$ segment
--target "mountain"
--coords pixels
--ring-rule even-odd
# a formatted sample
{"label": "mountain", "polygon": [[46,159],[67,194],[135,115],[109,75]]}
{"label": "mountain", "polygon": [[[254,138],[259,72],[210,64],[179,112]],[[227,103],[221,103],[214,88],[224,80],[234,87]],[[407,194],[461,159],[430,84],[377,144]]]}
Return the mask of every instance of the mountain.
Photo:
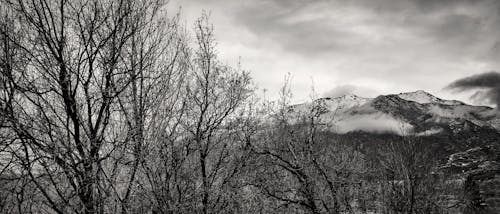
{"label": "mountain", "polygon": [[319,99],[309,103],[304,103],[293,106],[293,111],[297,113],[320,109],[320,118],[332,132],[331,138],[334,142],[351,145],[362,151],[368,159],[377,159],[379,149],[391,142],[404,139],[407,134],[410,138],[417,137],[428,146],[437,161],[434,165],[436,173],[444,175],[447,185],[441,192],[439,204],[443,204],[450,213],[500,213],[500,112],[490,107],[469,105],[460,101],[452,100],[444,100],[424,91],[419,91],[377,96],[376,98],[364,98],[353,95],[347,95],[332,98],[328,97]]}
{"label": "mountain", "polygon": [[321,119],[332,126],[332,131],[339,133],[345,133],[355,131],[362,131],[379,133],[382,132],[390,132],[400,134],[432,135],[444,132],[459,132],[465,130],[489,129],[500,130],[500,112],[490,107],[469,105],[457,100],[444,100],[424,91],[420,90],[418,91],[386,95],[382,95],[375,98],[364,98],[351,94],[338,97],[327,97],[316,100],[314,105],[310,102],[300,104],[293,106],[296,112],[302,112],[310,110],[312,106],[320,106],[322,110],[321,115]]}

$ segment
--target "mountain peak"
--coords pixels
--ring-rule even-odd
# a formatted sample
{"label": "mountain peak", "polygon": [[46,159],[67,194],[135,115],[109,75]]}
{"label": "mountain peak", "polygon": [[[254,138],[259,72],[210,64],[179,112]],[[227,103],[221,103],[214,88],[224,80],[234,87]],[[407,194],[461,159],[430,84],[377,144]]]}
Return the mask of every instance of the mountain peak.
{"label": "mountain peak", "polygon": [[428,92],[423,90],[416,90],[418,91],[411,92],[407,92],[407,94],[413,94],[422,96],[435,97],[437,97]]}
{"label": "mountain peak", "polygon": [[399,93],[398,96],[404,99],[403,97],[411,97],[418,98],[435,99],[440,99],[435,96],[423,90],[416,90],[418,91],[408,92]]}
{"label": "mountain peak", "polygon": [[350,93],[339,96],[334,97],[330,97],[322,98],[327,100],[344,101],[367,101],[371,99],[363,97]]}
{"label": "mountain peak", "polygon": [[358,99],[362,98],[354,94],[345,94],[336,98],[349,99]]}
{"label": "mountain peak", "polygon": [[453,100],[444,100],[437,97],[423,90],[417,90],[417,91],[401,93],[397,94],[397,96],[404,100],[413,101],[421,104],[434,103],[442,104],[447,105],[462,105],[463,103],[459,101]]}

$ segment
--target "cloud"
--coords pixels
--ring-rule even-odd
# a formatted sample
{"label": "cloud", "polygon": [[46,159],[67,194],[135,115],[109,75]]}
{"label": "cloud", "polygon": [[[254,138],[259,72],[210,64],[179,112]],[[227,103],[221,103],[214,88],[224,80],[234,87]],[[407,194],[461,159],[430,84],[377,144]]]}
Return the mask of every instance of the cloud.
{"label": "cloud", "polygon": [[393,133],[401,135],[412,133],[413,129],[412,125],[403,121],[398,120],[387,114],[381,113],[377,113],[373,114],[351,115],[349,119],[336,121],[333,128],[334,131],[341,134],[354,131],[363,131],[375,133]]}
{"label": "cloud", "polygon": [[339,97],[343,95],[353,94],[358,96],[365,97],[373,97],[381,94],[378,93],[378,92],[372,89],[365,87],[358,86],[347,84],[349,85],[343,85],[337,86],[323,94],[324,97]]}
{"label": "cloud", "polygon": [[[325,54],[329,52],[346,51],[354,52],[361,50],[375,48],[381,42],[406,42],[410,44],[423,39],[436,40],[446,48],[455,49],[456,42],[469,41],[459,46],[462,50],[472,48],[479,43],[497,41],[498,31],[496,26],[499,22],[498,15],[498,3],[484,0],[474,1],[459,0],[451,1],[411,0],[345,1],[309,1],[257,0],[252,4],[245,4],[238,8],[234,16],[235,22],[244,26],[256,34],[265,37],[279,44],[286,50],[301,54]],[[405,34],[413,34],[418,37],[411,41],[404,41]],[[399,46],[403,48],[409,45]],[[481,37],[481,41],[476,39]]]}
{"label": "cloud", "polygon": [[474,90],[482,90],[475,93],[472,97],[472,99],[480,99],[482,98],[492,104],[495,104],[500,109],[500,73],[493,71],[488,72],[474,75],[457,80],[448,85],[446,88],[459,91]]}
{"label": "cloud", "polygon": [[295,97],[305,98],[309,96],[310,78],[314,79],[316,91],[324,94],[332,88],[331,84],[344,84],[367,85],[383,94],[397,93],[422,89],[450,99],[460,99],[458,95],[440,91],[451,80],[468,75],[473,71],[496,70],[500,69],[500,11],[500,0],[354,0],[350,1],[338,0],[176,0],[187,6],[183,10],[195,10],[188,14],[198,14],[202,8],[211,11],[221,55],[225,59],[236,59],[241,55],[244,68],[250,70],[257,83],[271,92],[278,89],[284,75],[289,72],[295,77],[294,92]]}

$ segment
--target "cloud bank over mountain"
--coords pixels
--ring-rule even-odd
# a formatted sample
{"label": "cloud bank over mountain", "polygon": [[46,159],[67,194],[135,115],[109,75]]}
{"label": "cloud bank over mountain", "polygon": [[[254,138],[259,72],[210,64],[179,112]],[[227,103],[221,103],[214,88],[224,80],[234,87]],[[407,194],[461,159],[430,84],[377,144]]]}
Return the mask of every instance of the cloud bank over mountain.
{"label": "cloud bank over mountain", "polygon": [[448,89],[452,89],[460,91],[473,90],[484,90],[482,91],[475,92],[474,99],[483,99],[497,106],[497,110],[500,106],[500,73],[493,71],[483,73],[474,75],[457,80],[453,82],[447,86]]}

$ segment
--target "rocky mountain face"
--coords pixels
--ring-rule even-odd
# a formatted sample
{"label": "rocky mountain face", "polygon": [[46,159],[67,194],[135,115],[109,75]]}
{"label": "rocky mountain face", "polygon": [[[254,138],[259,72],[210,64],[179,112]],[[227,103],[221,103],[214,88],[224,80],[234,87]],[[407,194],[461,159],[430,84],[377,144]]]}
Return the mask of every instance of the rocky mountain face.
{"label": "rocky mountain face", "polygon": [[[360,144],[365,147],[376,147],[375,140],[382,142],[390,136],[396,136],[409,135],[423,138],[434,143],[434,154],[438,156],[440,161],[435,168],[447,178],[448,187],[441,202],[451,213],[500,213],[500,111],[490,107],[469,105],[457,100],[444,100],[424,91],[415,91],[406,93],[383,95],[373,98],[364,98],[353,95],[346,95],[339,97],[317,99],[315,105],[304,103],[293,106],[294,111],[310,111],[312,106],[321,108],[321,118],[331,131],[338,134],[351,143]],[[364,148],[368,151],[373,151],[373,148]]]}
{"label": "rocky mountain face", "polygon": [[[441,166],[441,170],[450,176],[448,181],[455,181],[453,185],[448,189],[448,207],[453,207],[456,212],[471,213],[500,213],[500,151],[498,145],[488,145],[484,146],[479,146],[449,155],[447,163]],[[457,192],[462,194],[452,194]]]}

